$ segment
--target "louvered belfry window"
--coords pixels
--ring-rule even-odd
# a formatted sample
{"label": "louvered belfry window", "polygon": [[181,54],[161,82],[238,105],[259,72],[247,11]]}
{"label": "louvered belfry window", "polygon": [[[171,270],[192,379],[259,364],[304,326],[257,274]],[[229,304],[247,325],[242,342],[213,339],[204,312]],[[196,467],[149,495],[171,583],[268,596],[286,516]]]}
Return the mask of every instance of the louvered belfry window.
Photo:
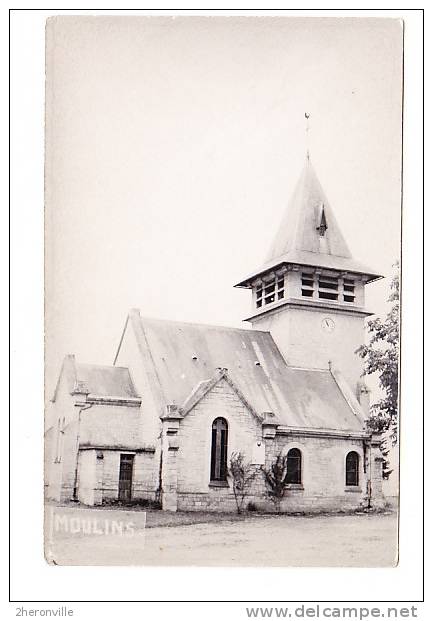
{"label": "louvered belfry window", "polygon": [[355,304],[355,277],[348,277],[340,278],[336,275],[331,275],[329,272],[324,274],[311,271],[301,271],[301,293],[302,297],[348,303]]}
{"label": "louvered belfry window", "polygon": [[343,285],[343,298],[345,302],[354,302],[355,300],[355,283],[354,279],[344,278]]}
{"label": "louvered belfry window", "polygon": [[228,433],[228,426],[227,422],[224,418],[220,417],[213,421],[212,428],[211,459],[211,470],[210,477],[211,481],[226,481],[227,471],[227,455]]}
{"label": "louvered belfry window", "polygon": [[301,276],[302,292],[302,296],[307,297],[313,297],[314,289],[314,274],[307,272],[302,272]]}
{"label": "louvered belfry window", "polygon": [[319,290],[319,298],[323,299],[332,300],[338,300],[338,296],[339,282],[337,277],[329,276],[324,276],[320,275],[318,280]]}
{"label": "louvered belfry window", "polygon": [[284,276],[276,276],[273,280],[263,283],[256,287],[256,308],[261,308],[261,307],[272,303],[276,301],[284,298]]}

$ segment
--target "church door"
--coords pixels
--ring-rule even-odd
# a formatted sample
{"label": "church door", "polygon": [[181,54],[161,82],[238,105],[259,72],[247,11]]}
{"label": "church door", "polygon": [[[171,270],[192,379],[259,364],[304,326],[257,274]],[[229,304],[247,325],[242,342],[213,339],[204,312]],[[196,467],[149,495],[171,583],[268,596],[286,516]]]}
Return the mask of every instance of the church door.
{"label": "church door", "polygon": [[134,455],[130,454],[121,454],[120,457],[119,484],[119,501],[130,501],[132,496],[132,483],[133,465]]}

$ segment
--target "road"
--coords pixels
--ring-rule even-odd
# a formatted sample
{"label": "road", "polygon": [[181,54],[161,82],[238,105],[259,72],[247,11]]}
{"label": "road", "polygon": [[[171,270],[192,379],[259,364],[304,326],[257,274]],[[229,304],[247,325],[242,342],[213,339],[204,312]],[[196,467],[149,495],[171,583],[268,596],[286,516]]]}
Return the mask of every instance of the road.
{"label": "road", "polygon": [[55,508],[55,514],[47,517],[46,538],[46,557],[60,565],[150,565],[249,566],[335,566],[380,567],[395,565],[397,556],[397,513],[360,515],[292,516],[253,516],[241,521],[224,521],[195,524],[145,527],[145,512]]}

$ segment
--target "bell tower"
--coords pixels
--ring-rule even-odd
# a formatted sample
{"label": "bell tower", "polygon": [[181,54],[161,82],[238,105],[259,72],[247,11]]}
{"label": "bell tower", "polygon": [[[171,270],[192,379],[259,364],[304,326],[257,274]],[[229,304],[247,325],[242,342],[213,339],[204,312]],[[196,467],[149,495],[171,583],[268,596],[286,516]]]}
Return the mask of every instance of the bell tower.
{"label": "bell tower", "polygon": [[354,259],[340,230],[330,205],[307,154],[303,170],[264,265],[235,285],[252,290],[252,308],[250,316],[246,319],[254,328],[270,332],[288,364],[295,367],[328,369],[330,364],[334,365],[344,376],[355,394],[359,397],[362,360],[354,352],[364,341],[364,319],[372,313],[365,309],[364,296],[365,285],[382,277]]}

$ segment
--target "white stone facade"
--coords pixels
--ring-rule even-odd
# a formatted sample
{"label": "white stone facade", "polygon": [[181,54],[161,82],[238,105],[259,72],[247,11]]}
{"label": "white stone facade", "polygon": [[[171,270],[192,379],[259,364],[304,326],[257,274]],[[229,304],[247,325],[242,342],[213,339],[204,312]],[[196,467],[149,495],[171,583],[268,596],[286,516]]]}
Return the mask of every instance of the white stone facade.
{"label": "white stone facade", "polygon": [[[280,508],[286,512],[352,510],[364,505],[383,506],[381,457],[378,439],[366,430],[365,420],[369,412],[368,392],[362,382],[362,362],[355,351],[364,341],[364,319],[370,314],[364,307],[364,286],[380,276],[353,259],[308,158],[305,167],[265,265],[236,285],[252,291],[253,313],[249,318],[252,330],[144,319],[136,308],[129,313],[113,366],[79,365],[71,355],[66,357],[47,420],[45,464],[47,496],[59,501],[74,500],[90,505],[112,502],[159,502],[164,510],[235,510],[235,498],[225,469],[233,452],[242,452],[247,463],[252,463],[256,473],[245,502],[258,509],[272,509],[262,469],[269,469],[279,455],[286,455],[292,448],[300,451],[301,481],[287,485]],[[346,484],[346,459],[350,452],[355,460],[356,477]],[[212,469],[219,459],[219,475]]]}
{"label": "white stone facade", "polygon": [[[77,400],[59,399],[55,406],[55,417],[71,421],[64,433],[63,453],[50,470],[48,496],[57,500],[77,500],[88,505],[96,505],[119,500],[120,454],[134,454],[131,502],[162,500],[164,510],[201,510],[236,511],[230,476],[226,486],[214,486],[210,480],[211,427],[216,417],[224,416],[228,424],[228,456],[237,451],[243,452],[247,462],[253,461],[254,448],[258,442],[265,445],[265,467],[269,467],[278,454],[287,454],[291,448],[298,448],[302,455],[302,482],[300,486],[288,485],[280,508],[286,512],[307,512],[352,510],[366,504],[371,479],[371,504],[376,507],[384,506],[381,485],[381,457],[377,439],[372,442],[368,434],[296,432],[264,424],[248,408],[224,376],[216,385],[212,387],[186,416],[181,416],[173,406],[158,421],[158,432],[147,447],[139,446],[137,440],[141,417],[149,417],[150,413],[139,408],[99,405],[81,411]],[[259,510],[274,510],[268,495],[261,466],[257,463],[255,477],[245,501]],[[350,487],[345,486],[345,457],[350,450],[359,454],[359,486]],[[79,417],[80,421],[80,450],[77,439]],[[72,408],[76,419],[67,418]]]}

